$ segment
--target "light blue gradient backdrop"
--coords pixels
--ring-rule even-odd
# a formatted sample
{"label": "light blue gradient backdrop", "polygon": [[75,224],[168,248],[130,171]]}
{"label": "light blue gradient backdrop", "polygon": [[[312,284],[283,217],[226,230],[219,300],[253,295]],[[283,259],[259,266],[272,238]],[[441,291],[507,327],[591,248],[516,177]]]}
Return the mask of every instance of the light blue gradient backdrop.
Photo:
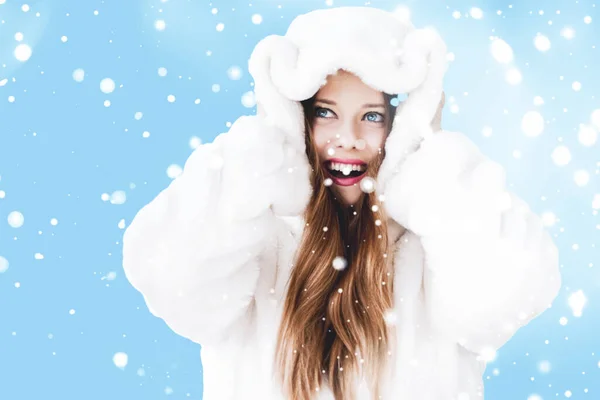
{"label": "light blue gradient backdrop", "polygon": [[[202,369],[198,346],[174,334],[147,310],[142,298],[126,281],[121,266],[122,218],[127,225],[138,210],[169,184],[166,168],[172,164],[182,165],[191,152],[188,142],[193,135],[209,142],[239,116],[256,112],[241,104],[241,96],[252,89],[246,62],[256,42],[270,33],[283,34],[295,15],[326,6],[325,1],[221,1],[217,2],[172,0],[32,1],[28,12],[22,12],[20,0],[8,0],[0,6],[0,80],[9,79],[0,89],[0,191],[0,253],[11,265],[0,277],[0,399],[201,399]],[[410,8],[415,26],[435,25],[454,54],[444,88],[460,109],[454,114],[448,100],[442,126],[467,133],[490,157],[506,166],[511,185],[538,213],[553,212],[559,220],[550,229],[560,249],[564,286],[553,308],[520,331],[498,354],[485,373],[487,400],[525,400],[534,393],[544,399],[563,398],[568,390],[574,399],[600,399],[600,286],[598,242],[600,221],[591,204],[599,190],[600,144],[588,148],[578,142],[579,123],[589,123],[592,111],[599,108],[600,14],[592,1],[514,1],[511,9],[508,1],[371,1],[371,6],[392,10],[401,4]],[[547,121],[543,134],[537,138],[525,137],[520,127],[524,113],[537,109]],[[490,55],[490,36],[499,36],[515,49],[514,63],[502,66]],[[568,296],[581,289],[588,301],[580,318],[573,317]],[[552,162],[551,153],[558,144],[565,144],[573,155],[570,164],[561,167]],[[34,52],[24,64],[13,57],[18,31]],[[522,71],[523,83],[513,86],[504,81],[504,72],[512,65]],[[128,198],[122,206],[101,200],[101,194],[124,190]],[[538,32],[550,38],[552,49],[542,54],[532,43]],[[6,218],[13,210],[23,213],[26,222],[19,228],[10,227]],[[111,94],[101,93],[99,83],[105,76],[114,79],[118,88]],[[582,168],[590,173],[589,183],[581,188],[574,182],[574,172]],[[116,352],[128,353],[128,366],[119,370],[112,361]],[[229,79],[226,70],[239,65],[243,72],[240,80]],[[483,20],[466,16],[474,5],[484,10]],[[76,68],[85,69],[85,80],[78,84],[71,75]],[[576,36],[570,41],[559,34],[566,25],[573,28]],[[365,4],[359,1],[334,0],[334,6]],[[156,19],[165,19],[165,31],[153,28]],[[542,373],[537,365],[548,360],[551,371]],[[259,26],[251,21],[252,14],[263,15]],[[546,103],[534,107],[534,96],[541,96]],[[486,125],[493,129],[490,138],[481,133]],[[169,70],[164,78],[157,74],[159,66]],[[581,91],[572,90],[574,80],[582,84]],[[114,280],[102,279],[111,272],[117,273]],[[166,100],[170,93],[177,98],[172,104]],[[143,112],[142,120],[133,119],[136,112]],[[568,319],[566,326],[559,323],[561,316]],[[224,22],[223,32],[214,28]]]}

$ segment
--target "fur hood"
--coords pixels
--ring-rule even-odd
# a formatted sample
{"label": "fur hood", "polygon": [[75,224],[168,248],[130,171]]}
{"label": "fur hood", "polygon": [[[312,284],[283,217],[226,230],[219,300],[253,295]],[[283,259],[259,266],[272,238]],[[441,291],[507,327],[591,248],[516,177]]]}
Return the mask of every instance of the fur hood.
{"label": "fur hood", "polygon": [[[313,96],[326,81],[327,76],[343,68],[355,74],[367,84],[386,93],[409,95],[397,112],[386,145],[386,157],[377,177],[379,194],[385,195],[384,205],[389,219],[406,229],[393,251],[395,343],[394,376],[385,382],[385,399],[429,400],[482,399],[484,364],[515,332],[545,310],[561,290],[559,253],[540,218],[519,198],[508,191],[503,167],[484,156],[465,134],[445,131],[434,134],[430,125],[439,106],[446,63],[445,46],[435,31],[416,29],[387,12],[371,8],[351,7],[314,11],[295,18],[285,36],[268,36],[257,45],[250,60],[260,116],[240,116],[226,133],[197,148],[187,160],[182,174],[138,212],[123,236],[123,268],[130,283],[141,292],[150,312],[164,320],[173,331],[202,345],[204,400],[260,399],[279,400],[286,398],[273,375],[275,348],[287,286],[306,224],[301,217],[310,196],[309,166],[305,151],[303,109],[299,102]],[[369,399],[368,387],[357,380],[358,399]],[[321,400],[334,400],[326,385],[317,398]]]}
{"label": "fur hood", "polygon": [[392,95],[408,95],[407,100],[403,102],[394,119],[392,130],[385,144],[386,157],[381,167],[377,181],[379,193],[384,193],[386,183],[409,154],[415,151],[421,140],[431,134],[431,124],[442,95],[442,81],[447,68],[446,47],[439,35],[432,29],[415,29],[410,22],[401,19],[392,13],[380,9],[365,7],[342,7],[312,11],[296,17],[290,25],[285,35],[269,35],[258,43],[249,59],[249,70],[255,81],[254,89],[259,112],[268,123],[278,128],[298,152],[304,153],[304,117],[300,102],[313,96],[326,82],[326,77],[340,69],[356,74],[366,85]]}

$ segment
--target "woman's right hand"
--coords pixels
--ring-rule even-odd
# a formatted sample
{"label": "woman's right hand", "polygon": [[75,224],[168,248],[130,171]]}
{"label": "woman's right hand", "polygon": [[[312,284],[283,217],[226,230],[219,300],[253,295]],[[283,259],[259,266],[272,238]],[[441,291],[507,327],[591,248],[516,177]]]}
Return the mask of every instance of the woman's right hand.
{"label": "woman's right hand", "polygon": [[256,117],[240,117],[227,133],[220,135],[211,143],[204,144],[194,151],[184,165],[183,173],[138,212],[125,233],[123,240],[123,268],[131,284],[142,293],[150,311],[162,319],[177,333],[203,345],[218,342],[241,331],[252,319],[248,313],[262,270],[264,259],[276,260],[277,215],[295,215],[303,211],[310,192],[309,171],[305,155],[291,148],[284,133]]}
{"label": "woman's right hand", "polygon": [[271,208],[276,215],[297,215],[302,213],[307,203],[311,188],[309,178],[310,169],[306,156],[288,142],[285,133],[278,128],[269,124],[262,116],[243,116],[238,119],[221,141],[223,164],[223,181],[228,183],[223,189],[224,212],[234,219],[246,219],[255,217],[267,208]]}

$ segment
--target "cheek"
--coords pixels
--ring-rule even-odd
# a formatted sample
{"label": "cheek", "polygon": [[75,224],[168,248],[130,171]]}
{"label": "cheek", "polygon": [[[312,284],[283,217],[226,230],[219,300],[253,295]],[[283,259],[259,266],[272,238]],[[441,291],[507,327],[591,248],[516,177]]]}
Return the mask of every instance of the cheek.
{"label": "cheek", "polygon": [[315,126],[313,129],[313,135],[312,140],[317,151],[321,156],[325,156],[329,147],[331,147],[331,132],[324,128]]}
{"label": "cheek", "polygon": [[376,130],[371,130],[364,135],[364,137],[368,149],[375,154],[377,154],[379,148],[383,149],[387,135],[384,129],[378,129]]}

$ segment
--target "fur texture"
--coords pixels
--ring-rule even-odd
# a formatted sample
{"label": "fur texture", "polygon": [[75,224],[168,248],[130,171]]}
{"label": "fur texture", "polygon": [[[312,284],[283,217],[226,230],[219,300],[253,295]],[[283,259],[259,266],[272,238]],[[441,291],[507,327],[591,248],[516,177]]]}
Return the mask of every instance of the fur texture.
{"label": "fur texture", "polygon": [[326,81],[326,77],[342,68],[357,75],[368,85],[383,92],[395,94],[410,94],[395,117],[392,131],[386,143],[386,158],[380,170],[378,179],[379,191],[383,194],[387,182],[407,156],[415,150],[422,139],[431,133],[431,123],[442,95],[442,81],[447,68],[446,47],[439,35],[432,29],[416,29],[408,22],[401,21],[389,12],[370,7],[342,7],[315,11],[297,17],[291,24],[285,36],[270,35],[258,43],[249,60],[249,70],[255,81],[255,96],[264,117],[282,130],[299,149],[303,149],[304,126],[302,112],[299,102],[313,96]]}
{"label": "fur texture", "polygon": [[[202,345],[204,372],[204,399],[283,399],[272,370],[274,350],[286,285],[305,222],[300,217],[309,197],[308,166],[304,150],[302,111],[298,102],[313,95],[329,73],[343,67],[360,76],[367,84],[390,93],[410,93],[408,100],[395,118],[393,131],[386,143],[386,158],[377,182],[390,220],[390,238],[396,238],[399,225],[408,229],[395,243],[394,323],[398,327],[391,380],[386,384],[383,399],[432,400],[455,400],[459,398],[482,399],[484,359],[498,349],[522,326],[546,309],[557,295],[561,282],[556,248],[536,215],[518,198],[506,190],[503,168],[484,156],[464,134],[442,131],[432,134],[429,124],[438,104],[445,65],[445,46],[432,30],[417,30],[380,10],[358,7],[314,11],[295,19],[285,37],[270,36],[259,43],[249,62],[260,110],[258,116],[239,118],[229,131],[197,149],[189,158],[181,175],[138,213],[124,235],[123,264],[127,278],[143,295],[150,311],[165,321],[175,332]],[[357,381],[358,399],[370,398],[364,382]],[[330,400],[332,395],[324,386],[314,398]]]}

